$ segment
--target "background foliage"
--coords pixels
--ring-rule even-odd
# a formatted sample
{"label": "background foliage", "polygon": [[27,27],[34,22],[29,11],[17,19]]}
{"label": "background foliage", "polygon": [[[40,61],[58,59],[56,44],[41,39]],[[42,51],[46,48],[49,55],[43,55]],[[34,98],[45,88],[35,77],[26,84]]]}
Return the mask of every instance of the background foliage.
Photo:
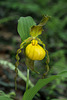
{"label": "background foliage", "polygon": [[[0,30],[1,28],[0,35],[0,44],[1,42],[0,49],[0,59],[1,59],[7,60],[15,64],[15,57],[17,48],[19,48],[19,45],[21,42],[20,38],[17,32],[17,21],[19,18],[20,17],[31,16],[37,22],[35,23],[39,23],[39,22],[44,14],[47,15],[51,16],[51,17],[47,24],[44,28],[44,32],[43,33],[40,37],[42,40],[46,45],[47,50],[49,51],[50,59],[50,71],[48,76],[50,76],[52,74],[56,74],[63,71],[63,70],[67,70],[66,64],[67,54],[66,50],[67,48],[66,44],[67,40],[67,28],[66,30],[67,24],[67,0],[33,0],[0,0]],[[42,99],[46,98],[46,100],[50,100],[55,98],[64,99],[62,98],[67,98],[66,93],[66,86],[67,80],[64,78],[60,78],[62,79],[57,79],[50,84],[49,83],[46,89],[41,89],[40,93],[43,98]],[[36,70],[38,65],[41,72],[42,73],[44,69],[44,61],[46,60],[44,60],[40,62],[35,61],[36,68]],[[21,61],[23,64],[21,62],[19,68],[23,71],[24,75],[25,73],[26,67],[24,63],[24,56],[19,56],[22,57]],[[42,76],[39,76],[35,74],[36,73],[31,72],[31,76],[33,76],[33,80],[32,78],[30,79],[34,81],[32,82],[35,83],[36,83],[36,80]],[[1,79],[0,81],[1,83],[3,82],[8,84],[8,81],[3,81],[3,75],[0,75]],[[2,69],[5,76],[7,76],[10,74],[7,75],[7,71],[5,71],[2,67],[1,71],[2,74]],[[10,80],[14,77],[12,76],[7,78],[9,79],[10,83],[12,81]],[[19,85],[23,84],[23,86],[25,86],[24,83],[20,82],[18,77],[18,83],[22,83]],[[0,87],[5,87],[5,85],[1,84],[0,83]],[[21,69],[21,66],[25,66],[23,67]],[[3,89],[4,91],[6,90],[4,89]],[[6,92],[7,93],[11,91]],[[44,93],[45,95],[45,96],[43,95]],[[40,97],[38,100],[40,99],[41,100]],[[35,100],[37,100],[36,98]],[[14,89],[14,86],[13,87]]]}

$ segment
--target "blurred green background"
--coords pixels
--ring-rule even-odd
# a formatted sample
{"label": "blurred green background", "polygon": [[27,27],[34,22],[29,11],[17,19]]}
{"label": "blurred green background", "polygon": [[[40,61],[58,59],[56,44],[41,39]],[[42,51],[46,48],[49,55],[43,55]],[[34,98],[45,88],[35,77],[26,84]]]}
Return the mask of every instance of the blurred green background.
{"label": "blurred green background", "polygon": [[[0,59],[6,60],[11,62],[11,63],[15,64],[15,60],[16,50],[18,49],[21,42],[21,40],[17,31],[17,27],[18,19],[21,17],[31,16],[35,21],[38,24],[42,18],[43,15],[47,15],[51,16],[51,17],[47,23],[44,28],[44,31],[42,35],[40,36],[39,36],[44,43],[45,43],[46,47],[46,48],[49,52],[50,60],[50,70],[48,76],[49,76],[52,74],[57,74],[63,71],[63,70],[67,70],[66,62],[67,58],[67,51],[66,53],[67,45],[66,47],[67,41],[67,0],[0,0]],[[41,97],[37,97],[32,100],[51,100],[54,98],[56,98],[60,100],[63,99],[67,98],[67,88],[66,83],[67,85],[67,81],[64,77],[62,80],[62,78],[54,81],[46,86],[46,88],[41,89],[40,92]],[[9,82],[11,83],[12,80],[13,84],[14,84],[14,80],[15,72],[13,72],[8,69],[6,70],[1,64],[0,66],[0,89],[4,91],[4,92],[9,93],[10,91],[14,90],[14,85],[12,87],[10,86],[8,87]],[[20,55],[22,57],[19,68],[26,76],[26,67],[24,61],[24,56],[22,53],[22,56]],[[39,71],[40,69],[41,73],[45,70],[44,67],[44,61],[46,60],[44,60],[40,62],[35,61],[35,66],[39,66]],[[36,73],[30,72],[31,76],[30,78],[34,84],[35,84],[38,78],[41,78],[41,76],[38,76]],[[20,91],[23,90],[24,92],[24,88],[21,89],[19,88],[18,96],[17,96],[16,100],[21,100],[21,98],[23,93]],[[25,87],[25,83],[19,77],[18,79],[18,84],[21,86]],[[9,76],[10,73],[11,73],[14,75]],[[7,92],[6,92],[6,88],[7,88]],[[7,73],[8,71],[9,73]],[[22,66],[24,67],[21,67]],[[36,68],[37,70],[37,67]]]}

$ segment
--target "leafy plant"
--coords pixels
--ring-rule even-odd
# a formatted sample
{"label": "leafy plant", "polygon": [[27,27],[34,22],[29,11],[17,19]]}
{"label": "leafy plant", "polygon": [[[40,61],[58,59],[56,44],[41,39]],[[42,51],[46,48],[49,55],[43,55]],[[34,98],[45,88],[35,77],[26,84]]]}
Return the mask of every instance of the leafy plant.
{"label": "leafy plant", "polygon": [[[61,73],[58,74],[58,75],[53,75],[53,76],[51,76],[49,78],[46,78],[46,79],[39,79],[39,81],[36,84],[35,86],[29,89],[28,89],[28,81],[29,81],[29,69],[27,70],[27,88],[25,93],[23,97],[23,100],[25,100],[28,99],[29,96],[29,100],[32,100],[36,93],[44,86],[46,85],[53,80],[57,78],[60,78],[60,77],[67,77],[67,71],[61,71]],[[21,23],[20,25],[21,25],[21,28],[23,25],[24,24],[23,30],[21,29],[22,30],[22,32],[21,31],[19,31],[20,33],[19,34],[20,34],[20,37],[21,37],[22,41],[24,40],[22,39],[24,37],[25,40],[27,37],[25,35],[23,35],[23,37],[22,37],[22,34],[25,34],[25,31],[27,31],[25,30],[25,31],[23,31],[24,29],[29,29],[30,30],[30,28],[27,26],[27,28],[26,28],[26,24],[24,24],[24,23],[27,23],[22,20],[25,20],[25,19],[28,20],[28,19],[25,18],[22,18],[18,24]],[[19,56],[16,56],[17,59],[17,65],[16,65],[16,69],[18,66],[17,66],[19,62],[18,62],[19,61]],[[21,49],[23,48],[23,44],[22,47],[20,45],[21,49],[19,49],[19,53],[21,53]],[[38,34],[36,30],[36,26],[35,29],[34,29],[35,31],[34,32],[36,33],[35,35]],[[28,42],[26,40],[24,42],[22,42],[22,44]],[[43,25],[43,21],[45,22],[46,19],[45,19],[42,21],[42,25]],[[30,64],[32,62],[30,61],[30,63],[28,63],[28,68]],[[20,30],[20,28],[18,27],[18,30]],[[31,34],[34,34],[33,32]],[[27,25],[30,24],[28,23]],[[31,41],[28,40],[29,42]],[[23,24],[21,22],[23,22]],[[32,21],[29,21],[32,22]],[[33,26],[33,23],[32,23]],[[26,45],[27,46],[28,44]],[[17,75],[16,78],[17,78]],[[31,20],[31,19],[30,19]],[[41,25],[41,24],[40,24]],[[25,28],[24,28],[25,27]],[[29,32],[29,31],[28,31]],[[17,70],[16,70],[17,71]],[[18,73],[17,74],[18,74]]]}
{"label": "leafy plant", "polygon": [[[23,100],[30,99],[28,100],[32,100],[35,95],[43,86],[47,85],[47,84],[55,79],[62,77],[66,77],[67,73],[67,71],[65,71],[57,75],[50,76],[49,78],[43,79],[39,79],[38,81],[34,87],[26,91],[23,97]],[[29,97],[29,98],[28,99],[28,97]]]}
{"label": "leafy plant", "polygon": [[[15,0],[16,1],[12,0],[8,1],[10,0],[1,0],[0,2],[1,14],[0,12],[1,20],[0,19],[1,23],[1,24],[5,22],[7,25],[6,21],[7,22],[11,20],[14,20],[15,18],[15,17],[11,19],[10,20],[8,16],[15,16],[13,15],[26,16],[30,15],[36,20],[37,24],[41,18],[42,15],[47,13],[48,15],[52,16],[47,25],[46,23],[46,26],[48,27],[44,27],[45,29],[45,33],[43,32],[44,33],[40,36],[39,36],[42,41],[46,44],[46,48],[48,49],[50,57],[50,66],[49,77],[52,74],[57,74],[63,71],[67,70],[66,58],[67,56],[66,47],[67,43],[66,45],[67,37],[66,39],[67,31],[66,27],[67,25],[67,9],[66,11],[67,7],[67,1],[65,0],[44,0],[43,2],[40,0],[33,0],[35,1],[29,0],[24,0],[24,2],[20,0],[19,1]],[[38,65],[39,66],[41,65],[41,68],[40,71],[43,67],[42,66],[45,66],[43,65],[45,61],[44,59],[43,62],[39,62]],[[2,20],[2,18],[7,18],[7,20]],[[52,85],[56,83],[51,83]],[[38,76],[35,73],[36,77]],[[59,79],[61,82],[61,78]],[[63,82],[59,83],[61,84]],[[10,26],[11,28],[11,23]],[[13,27],[13,24],[12,25]],[[19,75],[19,72],[18,73]]]}

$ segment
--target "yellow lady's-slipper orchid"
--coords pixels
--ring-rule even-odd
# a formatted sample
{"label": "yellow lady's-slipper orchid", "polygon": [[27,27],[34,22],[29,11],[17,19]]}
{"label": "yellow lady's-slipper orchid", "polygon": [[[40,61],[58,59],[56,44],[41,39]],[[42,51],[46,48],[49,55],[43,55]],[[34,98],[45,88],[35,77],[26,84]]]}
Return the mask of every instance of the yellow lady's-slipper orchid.
{"label": "yellow lady's-slipper orchid", "polygon": [[28,44],[25,50],[26,56],[32,60],[40,60],[44,59],[45,55],[46,55],[46,51],[39,45],[37,40],[33,39],[29,45]]}
{"label": "yellow lady's-slipper orchid", "polygon": [[[49,65],[48,67],[49,59],[48,52],[45,48],[45,45],[37,36],[42,34],[43,29],[42,26],[44,26],[48,20],[49,18],[49,16],[44,16],[40,23],[38,25],[34,26],[33,25],[30,29],[30,35],[32,36],[26,39],[20,44],[20,48],[17,50],[16,59],[17,60],[15,66],[15,70],[16,74],[15,81],[16,83],[16,79],[18,74],[17,67],[18,67],[20,58],[19,55],[22,51],[23,47],[24,48],[24,52],[26,56],[26,64],[28,68],[37,73],[38,73],[38,72],[34,70],[34,61],[37,60],[41,60],[45,58],[45,54],[47,57],[47,59],[45,63],[46,63],[47,71],[47,72],[43,74],[46,75],[49,70]],[[43,46],[40,46],[41,45]]]}

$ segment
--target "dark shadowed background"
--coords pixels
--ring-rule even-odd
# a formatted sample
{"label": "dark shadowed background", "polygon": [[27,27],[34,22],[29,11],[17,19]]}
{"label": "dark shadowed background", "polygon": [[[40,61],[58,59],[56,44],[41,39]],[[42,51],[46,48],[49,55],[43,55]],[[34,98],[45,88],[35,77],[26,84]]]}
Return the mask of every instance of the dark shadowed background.
{"label": "dark shadowed background", "polygon": [[[48,76],[52,75],[53,74],[57,74],[64,70],[67,70],[66,66],[67,54],[66,50],[67,48],[66,43],[67,45],[67,0],[29,0],[0,0],[0,63],[2,59],[3,60],[8,61],[15,65],[16,60],[15,59],[16,52],[19,47],[21,40],[17,30],[18,19],[21,17],[31,16],[35,21],[38,24],[42,18],[43,15],[47,15],[51,16],[51,17],[45,26],[43,34],[40,36],[39,36],[46,46],[46,48],[49,52],[50,60],[50,70],[48,74]],[[63,78],[59,79],[57,79],[43,88],[39,91],[40,95],[40,97],[34,97],[34,99],[32,100],[52,100],[52,98],[63,99],[67,98],[67,79]],[[14,83],[15,71],[10,70],[9,66],[8,68],[4,67],[7,65],[3,64],[1,65],[0,66],[0,90],[5,91],[3,92],[8,93],[12,91],[16,91],[14,89],[15,86]],[[40,62],[36,61],[35,64],[36,70],[39,70],[41,73],[41,75],[37,75],[36,73],[30,72],[30,80],[35,84],[39,78],[41,78],[43,72],[46,70],[44,66],[44,61],[46,60],[44,60]],[[17,80],[18,85],[17,96],[15,99],[16,100],[21,100],[22,97],[25,90],[25,83],[19,76]],[[20,55],[21,60],[20,62],[19,69],[24,73],[22,74],[26,75],[26,66],[24,61],[25,59],[22,51],[22,56]]]}

